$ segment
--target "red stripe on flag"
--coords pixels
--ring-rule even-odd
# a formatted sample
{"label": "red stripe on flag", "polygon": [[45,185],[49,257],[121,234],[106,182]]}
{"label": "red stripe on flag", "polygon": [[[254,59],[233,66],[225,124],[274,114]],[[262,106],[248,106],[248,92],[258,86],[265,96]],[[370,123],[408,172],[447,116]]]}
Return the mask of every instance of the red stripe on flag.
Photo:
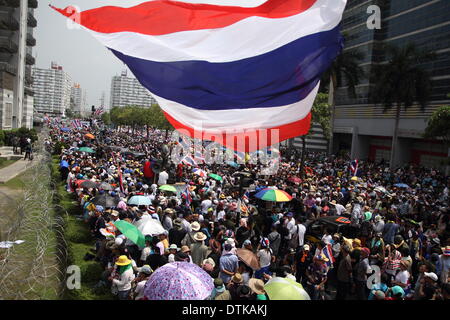
{"label": "red stripe on flag", "polygon": [[76,13],[75,9],[72,5],[62,9],[49,5],[55,10],[77,23],[91,30],[103,33],[110,33],[127,31],[150,35],[160,35],[183,31],[209,29],[222,28],[233,24],[244,19],[255,16],[274,19],[287,17],[299,14],[309,9],[318,0],[269,0],[257,7],[246,8],[235,6],[224,6],[205,4],[194,4],[175,1],[158,0],[147,2],[128,8],[113,6],[105,6]]}
{"label": "red stripe on flag", "polygon": [[[251,136],[254,131],[233,134],[229,135],[231,141],[226,141],[226,133],[222,134],[223,141],[215,141],[230,149],[236,150],[242,152],[252,152],[263,149],[272,144],[271,137],[271,130],[279,130],[279,141],[275,142],[280,142],[298,136],[307,134],[310,128],[311,112],[304,118],[291,123],[280,126],[267,129],[267,137],[266,141],[259,138],[259,131],[256,129],[257,146],[249,146],[248,137],[246,137],[244,150],[241,145],[237,145],[236,141],[246,135]],[[194,129],[183,124],[176,120],[167,113],[164,113],[167,119],[175,129],[181,129],[186,132],[181,133],[189,133],[190,137],[194,138]],[[218,134],[202,131],[201,136],[204,137],[218,136]],[[195,137],[199,137],[201,133],[198,133]]]}

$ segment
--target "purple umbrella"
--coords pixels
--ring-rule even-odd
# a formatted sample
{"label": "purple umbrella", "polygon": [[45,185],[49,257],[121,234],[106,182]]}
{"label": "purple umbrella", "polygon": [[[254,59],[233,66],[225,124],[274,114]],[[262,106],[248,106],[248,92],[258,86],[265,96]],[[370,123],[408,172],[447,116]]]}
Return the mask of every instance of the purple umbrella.
{"label": "purple umbrella", "polygon": [[172,262],[174,263],[169,263],[157,269],[149,278],[145,286],[144,295],[150,300],[204,300],[209,298],[214,287],[213,280],[205,271],[195,264],[187,262]]}

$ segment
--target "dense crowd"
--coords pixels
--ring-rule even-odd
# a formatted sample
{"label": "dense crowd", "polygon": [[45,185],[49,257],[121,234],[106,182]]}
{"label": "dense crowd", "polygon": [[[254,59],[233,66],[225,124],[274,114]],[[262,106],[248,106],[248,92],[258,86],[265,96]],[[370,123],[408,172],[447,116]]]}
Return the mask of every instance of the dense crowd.
{"label": "dense crowd", "polygon": [[[299,151],[280,147],[281,157],[277,174],[263,176],[260,164],[231,165],[227,164],[199,165],[199,169],[218,175],[221,179],[195,174],[191,165],[171,163],[167,150],[171,144],[165,133],[158,130],[141,131],[115,130],[102,127],[62,131],[59,125],[52,124],[46,145],[51,148],[58,144],[67,146],[61,151],[61,178],[67,182],[67,190],[75,195],[83,210],[81,215],[96,241],[95,251],[85,256],[99,261],[104,271],[98,286],[105,286],[121,299],[151,299],[144,294],[145,285],[159,267],[179,261],[195,264],[207,272],[215,284],[209,299],[217,300],[270,300],[265,284],[273,278],[291,279],[301,284],[311,299],[404,300],[441,300],[450,298],[449,270],[450,262],[449,215],[448,210],[449,178],[437,170],[407,165],[391,171],[386,163],[359,162],[357,172],[350,170],[350,159],[320,154],[307,154],[305,166],[307,174],[302,178]],[[148,217],[159,222],[163,229],[157,234],[145,234],[145,246],[140,246],[124,236],[114,225],[120,220],[134,224]],[[258,199],[255,194],[266,187],[286,191],[293,199],[288,202],[274,202]],[[175,193],[163,191],[158,187],[186,183],[187,192]],[[127,202],[135,195],[146,196],[151,202],[147,205],[132,205]],[[242,185],[242,173],[251,177],[248,185]],[[162,159],[157,170],[152,159]],[[82,148],[92,148],[91,152],[81,152]],[[106,204],[95,203],[103,198]],[[87,180],[93,183],[81,185]]]}

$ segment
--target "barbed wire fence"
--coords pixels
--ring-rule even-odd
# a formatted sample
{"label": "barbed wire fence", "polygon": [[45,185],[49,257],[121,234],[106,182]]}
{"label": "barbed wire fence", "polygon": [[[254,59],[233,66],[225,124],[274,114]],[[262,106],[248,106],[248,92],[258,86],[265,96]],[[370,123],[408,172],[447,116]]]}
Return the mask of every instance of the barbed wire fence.
{"label": "barbed wire fence", "polygon": [[44,128],[35,147],[34,164],[29,165],[30,177],[22,181],[25,185],[22,194],[17,202],[16,215],[6,232],[8,241],[24,240],[24,243],[14,245],[10,248],[1,249],[3,258],[0,262],[0,300],[22,300],[57,299],[63,296],[65,285],[67,261],[67,248],[64,236],[64,217],[60,215],[62,207],[55,205],[55,187],[52,180],[51,163],[51,154],[44,148],[43,139],[48,136],[48,131]]}

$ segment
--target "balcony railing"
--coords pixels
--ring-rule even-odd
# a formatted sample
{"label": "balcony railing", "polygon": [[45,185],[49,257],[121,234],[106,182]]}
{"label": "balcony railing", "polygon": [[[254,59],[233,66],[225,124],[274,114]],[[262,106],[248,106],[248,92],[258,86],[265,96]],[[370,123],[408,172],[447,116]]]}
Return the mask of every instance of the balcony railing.
{"label": "balcony railing", "polygon": [[13,75],[17,75],[16,74],[15,68],[8,63],[4,62],[0,62],[0,72],[7,72]]}
{"label": "balcony railing", "polygon": [[0,29],[7,30],[11,30],[15,31],[19,30],[19,24],[13,16],[6,16],[8,17],[4,17],[0,18]]}
{"label": "balcony railing", "polygon": [[3,52],[16,53],[18,48],[17,44],[12,41],[13,40],[2,38],[0,38],[0,52]]}
{"label": "balcony railing", "polygon": [[34,96],[34,91],[29,87],[25,86],[24,89],[24,91],[25,95],[32,96]]}
{"label": "balcony railing", "polygon": [[35,63],[35,58],[30,55],[31,54],[26,54],[26,64],[29,65],[34,65]]}
{"label": "balcony railing", "polygon": [[35,46],[36,44],[36,39],[29,33],[28,32],[26,42],[27,46]]}
{"label": "balcony railing", "polygon": [[38,6],[38,1],[36,0],[28,0],[28,7],[31,8],[36,9]]}
{"label": "balcony railing", "polygon": [[27,23],[28,27],[32,27],[33,28],[37,26],[37,21],[31,13],[30,14],[29,12],[28,17]]}

